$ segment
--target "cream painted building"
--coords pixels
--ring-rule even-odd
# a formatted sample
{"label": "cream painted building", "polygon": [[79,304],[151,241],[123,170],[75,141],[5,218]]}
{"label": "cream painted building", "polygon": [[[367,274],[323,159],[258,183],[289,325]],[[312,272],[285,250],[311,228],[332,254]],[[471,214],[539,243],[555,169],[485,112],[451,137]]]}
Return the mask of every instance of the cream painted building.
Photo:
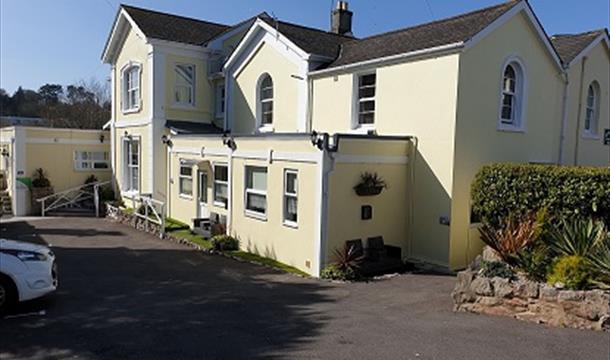
{"label": "cream painted building", "polygon": [[0,128],[0,169],[6,180],[6,190],[11,200],[12,213],[17,216],[30,215],[31,211],[31,181],[36,169],[42,168],[48,177],[55,192],[60,192],[83,185],[89,176],[94,175],[100,181],[109,181],[112,177],[112,173],[110,157],[110,135],[108,131],[16,126]]}
{"label": "cream painted building", "polygon": [[[112,65],[113,103],[111,122],[112,166],[122,197],[152,196],[166,205],[167,215],[197,227],[203,218],[226,225],[226,231],[239,238],[242,248],[282,261],[315,275],[328,263],[330,253],[347,241],[382,236],[386,244],[400,248],[401,258],[421,260],[454,269],[465,267],[482,248],[470,215],[470,184],[481,165],[500,161],[610,166],[610,148],[603,143],[603,132],[609,128],[610,53],[607,29],[585,34],[549,38],[526,1],[512,1],[463,15],[361,39],[351,35],[352,13],[342,1],[333,12],[331,32],[279,21],[263,13],[231,27],[122,5],[103,53],[103,61]],[[361,197],[353,189],[364,172],[378,173],[389,185],[379,196]]]}

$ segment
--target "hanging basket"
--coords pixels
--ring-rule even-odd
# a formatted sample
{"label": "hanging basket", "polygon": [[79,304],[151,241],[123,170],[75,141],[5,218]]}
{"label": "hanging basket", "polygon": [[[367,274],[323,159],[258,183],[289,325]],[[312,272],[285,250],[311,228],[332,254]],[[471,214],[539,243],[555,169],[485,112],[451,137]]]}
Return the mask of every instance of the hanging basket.
{"label": "hanging basket", "polygon": [[359,196],[374,196],[378,195],[382,192],[384,187],[382,186],[363,186],[359,185],[354,187],[355,193]]}

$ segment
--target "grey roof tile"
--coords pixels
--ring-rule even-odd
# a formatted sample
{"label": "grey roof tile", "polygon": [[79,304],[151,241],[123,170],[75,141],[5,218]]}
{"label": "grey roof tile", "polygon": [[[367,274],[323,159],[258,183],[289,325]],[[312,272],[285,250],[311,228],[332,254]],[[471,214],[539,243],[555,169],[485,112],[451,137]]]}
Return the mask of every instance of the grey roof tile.
{"label": "grey roof tile", "polygon": [[551,40],[561,59],[564,64],[568,64],[575,58],[595,39],[607,31],[604,29],[591,31],[577,34],[559,34],[551,36]]}

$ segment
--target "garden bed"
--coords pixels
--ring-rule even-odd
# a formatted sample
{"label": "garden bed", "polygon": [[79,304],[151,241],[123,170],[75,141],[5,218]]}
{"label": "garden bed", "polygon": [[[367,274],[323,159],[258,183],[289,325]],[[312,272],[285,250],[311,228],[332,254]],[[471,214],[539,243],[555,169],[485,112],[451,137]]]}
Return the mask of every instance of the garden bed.
{"label": "garden bed", "polygon": [[610,291],[598,290],[565,290],[548,284],[531,281],[523,277],[518,276],[513,279],[497,277],[492,278],[481,275],[479,271],[469,269],[458,273],[456,285],[452,295],[455,305],[455,310],[490,315],[507,316],[522,320],[546,324],[551,326],[610,331]]}
{"label": "garden bed", "polygon": [[256,265],[263,266],[302,277],[310,277],[307,273],[293,267],[259,255],[238,250],[229,250],[221,251],[214,249],[213,242],[201,236],[193,233],[187,225],[171,219],[166,220],[165,232],[161,233],[161,226],[150,223],[147,225],[144,219],[137,217],[131,209],[124,209],[110,204],[106,204],[106,212],[108,220],[130,226],[140,231],[145,231],[162,239],[186,245],[196,250],[211,254],[224,256],[238,261],[251,263]]}

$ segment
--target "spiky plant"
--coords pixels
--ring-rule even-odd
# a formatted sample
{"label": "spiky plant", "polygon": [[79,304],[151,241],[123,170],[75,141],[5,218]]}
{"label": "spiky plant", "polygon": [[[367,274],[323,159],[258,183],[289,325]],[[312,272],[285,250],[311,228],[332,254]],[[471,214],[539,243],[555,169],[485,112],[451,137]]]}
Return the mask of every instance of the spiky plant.
{"label": "spiky plant", "polygon": [[357,273],[361,266],[362,262],[364,258],[362,254],[358,254],[356,247],[345,244],[343,248],[339,248],[334,250],[333,255],[333,263],[340,271]]}
{"label": "spiky plant", "polygon": [[562,219],[559,225],[552,228],[550,234],[551,248],[557,255],[564,256],[579,256],[585,258],[589,257],[595,252],[597,247],[607,238],[607,232],[605,226],[601,221],[595,221],[591,219],[587,220],[576,218],[570,219]]}
{"label": "spiky plant", "polygon": [[593,281],[596,285],[605,288],[610,288],[610,231],[606,235],[605,239],[598,243],[595,249],[587,259],[595,275],[595,279]]}

